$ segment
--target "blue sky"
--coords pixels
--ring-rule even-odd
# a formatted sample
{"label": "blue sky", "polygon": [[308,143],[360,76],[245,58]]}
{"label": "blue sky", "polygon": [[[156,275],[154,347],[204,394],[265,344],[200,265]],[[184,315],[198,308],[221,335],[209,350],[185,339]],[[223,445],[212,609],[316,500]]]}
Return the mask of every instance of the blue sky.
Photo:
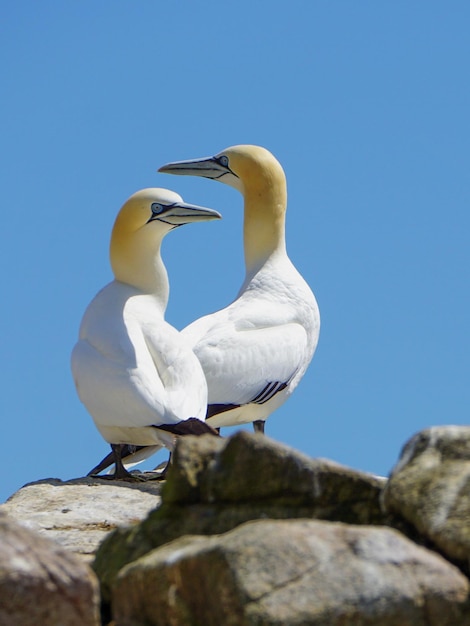
{"label": "blue sky", "polygon": [[277,1],[204,2],[32,2],[6,3],[0,24],[2,97],[0,101],[3,303],[0,312],[2,355],[1,436],[4,467],[0,502],[26,482],[51,477],[66,479],[84,475],[109,450],[76,395],[68,364],[82,314],[94,294],[112,278],[107,254],[110,232],[117,211],[129,195],[142,187],[161,186],[176,190],[187,201],[212,207],[223,213],[223,221],[187,226],[167,236],[162,249],[172,285],[167,320],[178,328],[231,302],[243,280],[242,198],[234,189],[206,180],[157,174],[157,168],[167,161],[212,155],[233,144],[254,143],[270,149],[284,166],[288,181],[287,243],[289,254],[316,294],[322,317],[320,342],[312,364],[293,397],[267,421],[267,434],[314,456],[327,457],[359,469],[386,475],[396,461],[402,445],[414,432],[434,424],[467,424],[470,406],[469,270],[470,188],[469,165],[470,127],[469,26],[470,8],[467,2]]}

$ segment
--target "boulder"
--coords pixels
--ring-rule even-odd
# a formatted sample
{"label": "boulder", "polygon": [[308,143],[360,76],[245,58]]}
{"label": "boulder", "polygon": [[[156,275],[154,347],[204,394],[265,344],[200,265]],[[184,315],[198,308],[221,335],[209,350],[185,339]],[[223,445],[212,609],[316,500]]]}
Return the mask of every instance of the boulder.
{"label": "boulder", "polygon": [[65,548],[77,554],[87,562],[91,561],[98,546],[109,532],[120,526],[128,526],[138,522],[160,503],[161,482],[145,482],[131,483],[123,481],[107,481],[106,479],[82,478],[63,482],[58,479],[47,479],[26,485],[8,499],[6,503],[0,505],[0,509],[30,528],[55,541]]}
{"label": "boulder", "polygon": [[53,542],[22,526],[8,516],[4,512],[0,512],[0,624],[7,626],[94,626],[100,625],[98,583],[92,570],[75,556],[67,552]]}
{"label": "boulder", "polygon": [[321,459],[312,459],[263,435],[240,431],[228,439],[220,439],[209,436],[182,438],[177,444],[173,462],[162,490],[162,504],[140,524],[132,528],[120,528],[109,535],[98,550],[93,567],[99,576],[105,601],[109,600],[110,590],[119,571],[123,566],[159,546],[187,534],[216,534],[226,532],[247,521],[257,519],[280,519],[313,518],[357,524],[384,524],[390,521],[381,511],[380,496],[385,480]]}
{"label": "boulder", "polygon": [[329,519],[333,517],[354,523],[371,523],[384,520],[378,496],[386,480],[341,465],[327,459],[313,459],[290,447],[275,441],[263,435],[240,431],[228,439],[186,437],[179,442],[174,463],[164,488],[163,495],[166,503],[179,504],[201,503],[210,504],[217,502],[229,504],[270,502],[279,506],[295,507],[300,506],[315,507],[317,517]]}
{"label": "boulder", "polygon": [[246,523],[224,534],[210,537],[186,536],[153,551],[123,568],[119,574],[113,592],[113,616],[116,626],[156,626],[198,624],[209,626],[301,626],[378,626],[469,626],[469,582],[459,570],[439,556],[414,544],[395,530],[311,520],[259,520]]}
{"label": "boulder", "polygon": [[448,558],[456,562],[468,573],[470,560],[470,427],[460,426],[444,426],[430,428],[415,435],[404,447],[399,460],[392,473],[383,495],[384,503],[389,512],[400,515],[411,524]]}
{"label": "boulder", "polygon": [[68,481],[49,479],[25,486],[0,507],[0,520],[7,520],[6,511],[30,529],[8,522],[0,543],[0,624],[28,626],[34,624],[97,624],[96,580],[86,565],[99,545],[93,566],[101,581],[103,618],[111,621],[110,604],[114,605],[115,626],[133,626],[157,624],[257,625],[394,626],[461,626],[470,624],[468,588],[470,496],[470,427],[438,427],[421,432],[406,445],[389,481],[322,459],[312,459],[265,436],[242,431],[229,438],[185,437],[178,442],[167,481],[130,482],[91,478]]}

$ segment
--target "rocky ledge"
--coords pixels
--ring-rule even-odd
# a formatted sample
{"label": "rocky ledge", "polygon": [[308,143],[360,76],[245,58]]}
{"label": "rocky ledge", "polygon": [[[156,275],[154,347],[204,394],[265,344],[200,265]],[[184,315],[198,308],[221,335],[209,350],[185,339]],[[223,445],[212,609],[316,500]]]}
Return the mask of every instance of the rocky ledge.
{"label": "rocky ledge", "polygon": [[[240,432],[228,439],[186,437],[179,442],[166,483],[126,483],[87,479],[65,482],[50,480],[28,485],[2,505],[0,556],[0,624],[83,625],[104,623],[119,626],[183,625],[228,626],[260,625],[293,626],[470,626],[470,427],[433,427],[416,435],[406,445],[389,479],[374,477],[323,459],[313,459],[261,435]],[[101,591],[101,618],[98,614],[98,578]],[[87,564],[96,550],[92,571]]]}

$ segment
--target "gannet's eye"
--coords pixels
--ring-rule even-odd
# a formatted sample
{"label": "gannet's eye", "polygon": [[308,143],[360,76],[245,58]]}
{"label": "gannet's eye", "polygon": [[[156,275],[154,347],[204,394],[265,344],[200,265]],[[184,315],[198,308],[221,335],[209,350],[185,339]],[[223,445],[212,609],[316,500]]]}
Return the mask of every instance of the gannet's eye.
{"label": "gannet's eye", "polygon": [[228,167],[229,161],[228,157],[224,155],[223,154],[220,158],[219,156],[219,162],[222,166],[227,167]]}
{"label": "gannet's eye", "polygon": [[151,207],[152,213],[153,215],[157,215],[161,213],[164,209],[164,205],[163,205],[159,203],[152,203]]}

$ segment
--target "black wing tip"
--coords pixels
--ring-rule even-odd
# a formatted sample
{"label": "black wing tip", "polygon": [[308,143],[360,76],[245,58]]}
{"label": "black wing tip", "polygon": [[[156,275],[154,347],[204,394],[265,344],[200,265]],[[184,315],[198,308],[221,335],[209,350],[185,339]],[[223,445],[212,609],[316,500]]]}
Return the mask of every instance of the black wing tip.
{"label": "black wing tip", "polygon": [[[252,404],[252,403],[261,405],[268,401],[278,393],[286,388],[292,379],[292,376],[290,379],[284,382],[278,381],[272,381],[267,383],[260,392],[245,404]],[[243,405],[237,404],[210,404],[207,408],[206,419],[209,419],[215,416],[233,409],[239,408]]]}
{"label": "black wing tip", "polygon": [[191,435],[200,436],[206,434],[210,434],[214,436],[220,436],[216,429],[215,429],[205,422],[200,420],[197,418],[190,418],[175,424],[165,424],[155,427],[179,436],[186,435]]}
{"label": "black wing tip", "polygon": [[231,410],[242,406],[238,404],[211,404],[207,406],[206,420],[214,416]]}

